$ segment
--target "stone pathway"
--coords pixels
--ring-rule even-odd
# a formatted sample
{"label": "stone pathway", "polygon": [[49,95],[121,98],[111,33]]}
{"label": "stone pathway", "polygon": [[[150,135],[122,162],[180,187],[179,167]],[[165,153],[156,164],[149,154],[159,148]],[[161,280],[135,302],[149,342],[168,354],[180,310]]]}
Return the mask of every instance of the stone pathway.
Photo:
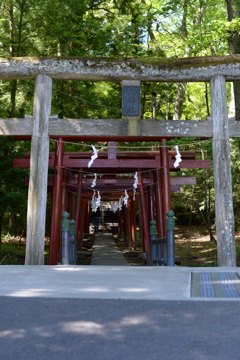
{"label": "stone pathway", "polygon": [[127,261],[123,255],[119,250],[116,245],[112,235],[111,233],[96,233],[94,236],[93,248],[92,253],[91,265],[110,265],[114,266],[114,265],[118,266],[121,265],[125,266],[129,266],[129,265]]}

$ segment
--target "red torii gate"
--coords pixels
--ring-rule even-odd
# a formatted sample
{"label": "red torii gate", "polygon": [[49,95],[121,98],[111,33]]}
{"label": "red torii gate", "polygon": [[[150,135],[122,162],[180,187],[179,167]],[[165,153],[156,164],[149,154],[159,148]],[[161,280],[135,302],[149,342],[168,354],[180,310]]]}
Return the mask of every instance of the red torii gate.
{"label": "red torii gate", "polygon": [[[158,236],[162,237],[166,235],[165,223],[166,219],[166,213],[171,207],[170,191],[179,191],[180,185],[195,184],[197,179],[190,177],[170,177],[170,171],[176,172],[183,168],[207,168],[211,166],[209,160],[196,160],[194,151],[181,151],[182,162],[176,169],[174,165],[176,152],[168,150],[163,141],[159,151],[117,151],[115,141],[108,142],[108,151],[98,152],[98,157],[88,169],[88,165],[92,152],[64,152],[64,139],[59,139],[56,143],[55,153],[49,153],[49,167],[54,167],[54,178],[48,178],[48,188],[53,190],[49,265],[56,265],[59,259],[60,243],[60,223],[62,211],[68,211],[76,221],[78,245],[81,249],[83,239],[84,223],[89,223],[89,204],[86,212],[85,198],[94,192],[91,186],[93,178],[83,178],[83,174],[103,173],[104,177],[98,180],[94,189],[102,192],[102,201],[109,201],[116,200],[127,189],[131,200],[128,208],[123,207],[120,217],[119,226],[123,225],[127,246],[135,247],[136,219],[132,188],[134,180],[129,178],[116,177],[120,174],[138,172],[139,179],[138,184],[138,198],[141,208],[143,240],[143,247],[146,253],[147,264],[150,260],[149,220],[157,219]],[[30,167],[30,154],[25,154],[24,159],[14,159],[14,167]],[[69,198],[69,190],[76,193],[75,212],[72,208],[72,202]],[[69,174],[78,171],[78,179]],[[145,195],[149,192],[149,196]]]}

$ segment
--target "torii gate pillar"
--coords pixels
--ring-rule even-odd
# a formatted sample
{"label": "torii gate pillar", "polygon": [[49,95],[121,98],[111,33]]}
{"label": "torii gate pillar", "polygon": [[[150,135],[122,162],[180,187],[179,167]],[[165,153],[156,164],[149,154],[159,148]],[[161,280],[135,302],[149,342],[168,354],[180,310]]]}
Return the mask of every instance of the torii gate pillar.
{"label": "torii gate pillar", "polygon": [[43,75],[38,75],[35,84],[34,104],[33,125],[31,145],[30,172],[28,198],[27,225],[27,235],[26,250],[25,265],[44,265],[44,248],[45,228],[46,212],[47,192],[48,170],[49,148],[48,127],[51,108],[52,88],[52,80],[49,76]]}
{"label": "torii gate pillar", "polygon": [[211,80],[211,98],[212,108],[213,130],[212,148],[213,156],[214,181],[215,195],[215,207],[216,227],[218,256],[218,266],[226,266],[231,267],[236,266],[236,253],[235,240],[234,217],[233,207],[232,188],[231,166],[230,157],[230,148],[228,122],[227,102],[225,78],[220,75],[216,75]]}

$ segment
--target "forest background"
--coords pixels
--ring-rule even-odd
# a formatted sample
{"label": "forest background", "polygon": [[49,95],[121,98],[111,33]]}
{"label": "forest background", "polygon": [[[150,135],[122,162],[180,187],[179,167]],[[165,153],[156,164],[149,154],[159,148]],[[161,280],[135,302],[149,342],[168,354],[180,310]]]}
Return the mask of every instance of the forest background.
{"label": "forest background", "polygon": [[[240,54],[240,0],[77,0],[0,0],[0,58],[19,57],[46,57],[67,56],[175,58]],[[205,120],[211,113],[209,83],[141,83],[141,115],[142,119],[197,120]],[[62,81],[53,80],[52,114],[58,114],[59,118],[82,118],[86,119],[107,118],[121,118],[121,83]],[[29,169],[12,168],[12,159],[23,157],[24,153],[30,151],[30,141],[16,141],[10,137],[0,137],[0,236],[25,236],[26,225],[27,187],[23,184],[29,173]],[[202,223],[211,231],[214,227],[214,196],[212,167],[211,169],[186,170],[180,172],[184,176],[196,176],[198,185],[182,187],[182,191],[172,195],[173,208],[179,224],[186,225]],[[0,118],[22,118],[27,114],[32,114],[33,106],[34,81],[19,80],[1,81],[0,92]],[[240,228],[238,213],[240,209],[239,186],[240,178],[239,139],[231,139],[231,148],[234,205],[236,229]],[[169,148],[174,145],[180,145],[180,150],[194,150],[200,159],[211,159],[211,141],[202,141],[184,138],[168,142]],[[229,116],[240,120],[240,83],[233,84],[227,83]],[[157,149],[157,144],[149,143],[118,143],[118,149]],[[89,144],[82,144],[76,145],[67,144],[65,148],[69,151],[89,150]],[[54,144],[50,143],[50,150],[54,152]]]}

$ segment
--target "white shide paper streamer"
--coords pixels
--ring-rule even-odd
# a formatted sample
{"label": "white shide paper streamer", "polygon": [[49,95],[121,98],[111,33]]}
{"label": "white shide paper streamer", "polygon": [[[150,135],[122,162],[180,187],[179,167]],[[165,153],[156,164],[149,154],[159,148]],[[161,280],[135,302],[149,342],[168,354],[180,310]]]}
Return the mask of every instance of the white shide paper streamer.
{"label": "white shide paper streamer", "polygon": [[128,206],[128,200],[129,196],[127,192],[127,190],[125,190],[125,195],[123,201],[124,204],[127,208]]}
{"label": "white shide paper streamer", "polygon": [[134,178],[135,180],[133,186],[133,200],[135,200],[136,190],[138,186],[138,172],[135,172]]}
{"label": "white shide paper streamer", "polygon": [[94,177],[94,178],[91,185],[92,188],[96,186],[97,175],[95,172]]}
{"label": "white shide paper streamer", "polygon": [[175,168],[179,166],[180,162],[182,161],[181,154],[180,154],[178,146],[175,146],[176,152],[177,153],[175,157],[176,161],[174,162],[174,166]]}
{"label": "white shide paper streamer", "polygon": [[92,154],[91,159],[88,164],[88,168],[90,168],[92,165],[95,159],[98,158],[98,152],[94,145],[91,145],[93,150],[93,156]]}

